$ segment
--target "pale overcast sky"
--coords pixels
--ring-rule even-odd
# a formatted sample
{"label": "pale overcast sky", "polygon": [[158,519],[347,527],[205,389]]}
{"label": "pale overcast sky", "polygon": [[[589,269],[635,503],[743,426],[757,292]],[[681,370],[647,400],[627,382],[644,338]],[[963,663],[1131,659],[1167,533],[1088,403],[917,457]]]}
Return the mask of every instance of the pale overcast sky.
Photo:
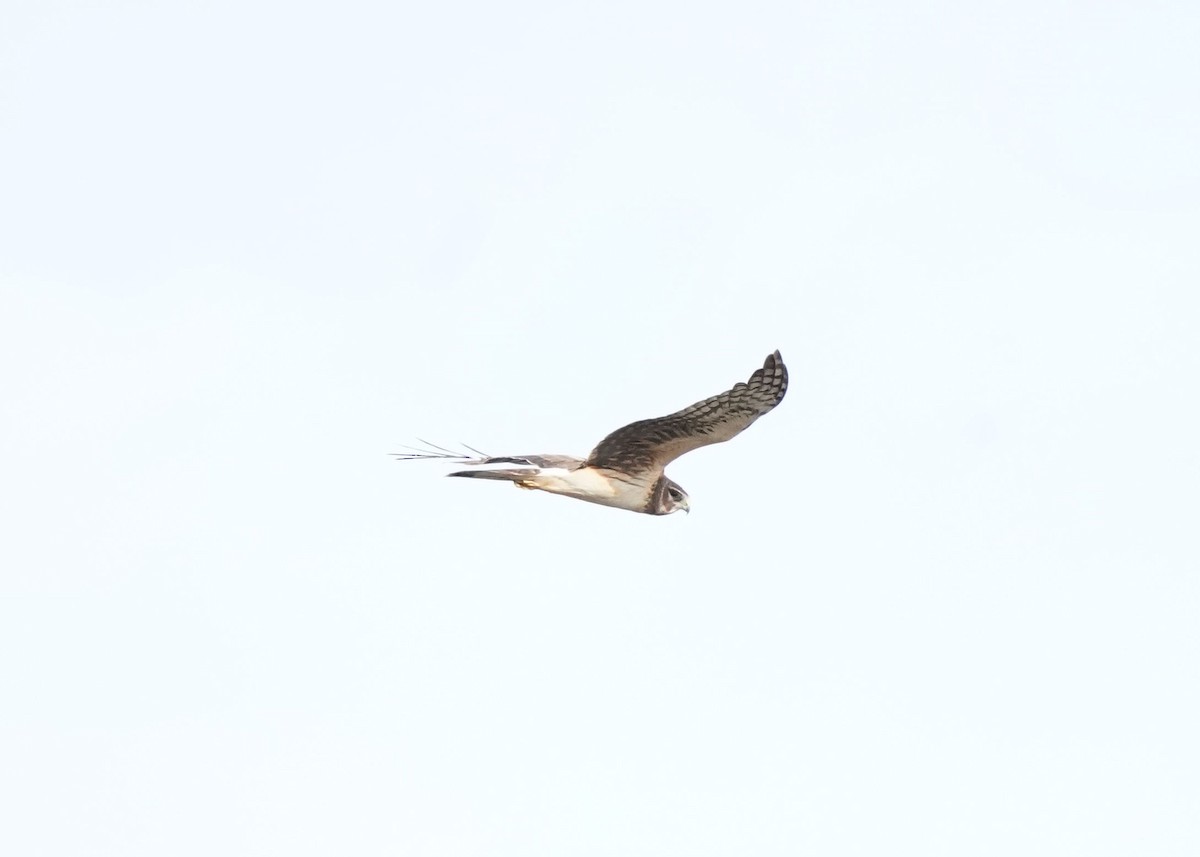
{"label": "pale overcast sky", "polygon": [[[1200,852],[1200,62],[1200,7],[1185,2],[444,4],[9,0],[0,27],[0,446],[0,852],[13,855],[682,855],[1194,855]],[[743,379],[778,347],[792,370],[786,401],[733,442],[687,455],[669,471],[692,495],[690,516],[649,517],[492,484],[443,479],[441,463],[396,463],[387,454],[420,437],[502,453],[583,453],[612,428],[687,405]]]}

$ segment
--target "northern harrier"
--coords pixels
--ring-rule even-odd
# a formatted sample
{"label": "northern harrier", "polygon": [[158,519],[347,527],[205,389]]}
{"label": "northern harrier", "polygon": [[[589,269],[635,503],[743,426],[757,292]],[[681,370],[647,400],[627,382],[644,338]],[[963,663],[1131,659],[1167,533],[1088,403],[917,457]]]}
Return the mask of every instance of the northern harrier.
{"label": "northern harrier", "polygon": [[507,481],[527,489],[536,489],[641,513],[663,515],[689,510],[689,497],[682,487],[665,476],[664,466],[689,451],[733,438],[781,402],[787,389],[788,373],[777,350],[744,383],[667,416],[630,423],[606,436],[585,460],[559,455],[488,456],[481,453],[475,457],[445,451],[396,454],[400,460],[447,459],[473,466],[505,464],[522,466],[516,468],[457,471],[446,475]]}

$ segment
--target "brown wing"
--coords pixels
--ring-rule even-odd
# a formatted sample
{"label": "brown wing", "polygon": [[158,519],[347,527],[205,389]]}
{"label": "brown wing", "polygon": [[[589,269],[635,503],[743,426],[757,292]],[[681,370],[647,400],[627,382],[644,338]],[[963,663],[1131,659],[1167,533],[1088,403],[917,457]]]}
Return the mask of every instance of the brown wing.
{"label": "brown wing", "polygon": [[755,371],[746,383],[738,383],[731,389],[668,416],[635,422],[613,432],[602,440],[590,454],[585,465],[632,473],[644,471],[661,471],[671,460],[700,447],[729,440],[741,432],[758,418],[775,407],[784,397],[788,382],[787,370],[778,351],[767,357],[762,368]]}

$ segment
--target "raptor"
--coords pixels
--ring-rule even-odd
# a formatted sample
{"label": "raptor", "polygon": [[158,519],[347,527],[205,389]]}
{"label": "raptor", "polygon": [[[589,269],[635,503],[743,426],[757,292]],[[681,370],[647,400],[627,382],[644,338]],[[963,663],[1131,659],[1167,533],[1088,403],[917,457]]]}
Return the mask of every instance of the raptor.
{"label": "raptor", "polygon": [[664,468],[672,461],[697,448],[732,439],[781,402],[787,390],[788,372],[777,350],[744,382],[667,416],[638,421],[617,429],[600,441],[585,460],[563,455],[531,455],[489,456],[472,449],[475,456],[456,453],[429,443],[434,449],[395,454],[401,460],[443,459],[478,468],[453,472],[447,476],[506,481],[526,489],[540,490],[599,504],[654,515],[665,515],[690,509],[689,496],[683,488],[665,475]]}

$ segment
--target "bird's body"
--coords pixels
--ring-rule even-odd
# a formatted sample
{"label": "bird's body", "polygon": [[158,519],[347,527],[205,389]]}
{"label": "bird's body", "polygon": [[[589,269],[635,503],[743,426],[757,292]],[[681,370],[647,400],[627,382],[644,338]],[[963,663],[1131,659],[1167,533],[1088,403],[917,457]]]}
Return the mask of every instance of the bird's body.
{"label": "bird's body", "polygon": [[[453,472],[447,476],[508,481],[521,488],[545,491],[603,505],[644,512],[656,485],[647,485],[626,473],[604,468],[588,466],[584,460],[574,459],[574,466],[541,467],[534,465],[509,469],[484,469]],[[543,456],[508,457],[495,459],[484,456],[479,458],[455,457],[461,462],[477,466],[518,461],[536,461]],[[451,455],[431,454],[427,457],[450,458]]]}
{"label": "bird's body", "polygon": [[607,435],[585,459],[559,455],[504,456],[500,457],[461,455],[445,450],[398,455],[402,459],[449,459],[480,468],[501,464],[520,465],[514,468],[457,471],[446,475],[513,482],[520,488],[540,490],[590,502],[648,514],[663,515],[689,510],[689,497],[681,487],[665,476],[663,469],[671,461],[693,449],[731,439],[780,402],[786,393],[788,376],[778,350],[744,383],[668,416],[632,423]]}
{"label": "bird's body", "polygon": [[586,466],[580,466],[573,470],[559,469],[540,470],[516,483],[521,487],[561,494],[579,499],[620,508],[630,508],[646,502],[645,491],[639,484],[627,481],[617,474]]}

